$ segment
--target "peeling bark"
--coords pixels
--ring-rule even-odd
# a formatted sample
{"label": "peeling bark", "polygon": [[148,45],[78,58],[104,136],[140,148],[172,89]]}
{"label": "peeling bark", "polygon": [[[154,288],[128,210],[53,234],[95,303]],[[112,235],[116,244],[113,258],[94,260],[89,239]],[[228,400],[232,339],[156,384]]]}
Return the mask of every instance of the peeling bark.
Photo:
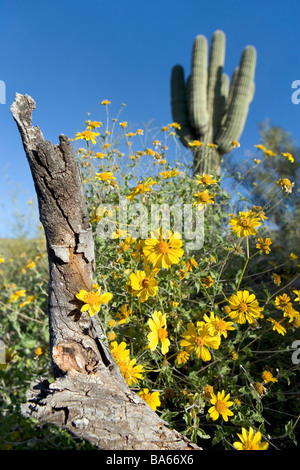
{"label": "peeling bark", "polygon": [[93,237],[85,202],[80,171],[72,146],[67,136],[59,135],[59,145],[54,145],[49,141],[45,141],[40,128],[32,125],[32,113],[36,104],[30,96],[17,94],[10,111],[17,124],[32,175],[38,199],[40,219],[45,231],[49,264],[49,300],[48,305],[50,336],[50,348],[53,371],[56,380],[51,385],[47,381],[35,382],[27,394],[27,401],[22,407],[23,414],[68,430],[91,443],[98,449],[130,450],[145,449],[156,450],[200,450],[185,437],[173,430],[147,405],[145,401],[131,390],[122,376],[109,350],[106,337],[96,316],[91,318],[87,312],[80,312],[80,303],[74,296],[80,289],[91,290],[95,266]]}

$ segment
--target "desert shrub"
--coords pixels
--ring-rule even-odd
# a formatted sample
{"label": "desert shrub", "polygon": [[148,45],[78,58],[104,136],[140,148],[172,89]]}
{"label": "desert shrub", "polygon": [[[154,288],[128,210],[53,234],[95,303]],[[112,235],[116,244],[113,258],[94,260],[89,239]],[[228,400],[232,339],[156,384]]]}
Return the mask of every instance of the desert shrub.
{"label": "desert shrub", "polygon": [[[299,412],[299,368],[295,341],[299,335],[300,315],[297,310],[300,294],[297,288],[298,259],[294,252],[285,252],[284,247],[272,244],[272,237],[278,239],[278,229],[268,225],[270,206],[257,207],[239,191],[240,186],[226,189],[223,176],[211,175],[192,175],[187,157],[182,152],[176,136],[176,123],[171,123],[159,129],[129,129],[128,122],[109,116],[109,102],[105,99],[102,103],[106,123],[87,120],[83,131],[75,135],[74,144],[82,174],[87,205],[94,234],[96,266],[92,298],[85,291],[77,292],[84,308],[99,316],[113,355],[126,381],[169,424],[205,449],[235,449],[234,443],[240,442],[238,435],[252,429],[270,449],[293,449],[297,444],[297,427]],[[47,264],[44,242],[40,239],[37,252],[28,259],[21,254],[14,260],[2,259],[1,324],[1,337],[8,349],[7,361],[0,371],[4,398],[2,409],[3,446],[10,448],[39,447],[84,448],[84,444],[78,442],[61,431],[35,428],[36,424],[20,418],[18,406],[23,401],[30,381],[40,376],[52,379],[48,351],[47,292]],[[150,217],[154,207],[172,207],[177,204],[180,215],[171,212],[169,230],[153,226],[159,219]],[[283,178],[275,182],[278,196],[288,198],[294,189],[293,181]],[[192,245],[185,228],[203,235],[203,244]],[[100,309],[92,303],[104,293],[112,293]],[[267,149],[259,147],[255,148],[260,158],[269,158]],[[257,157],[247,172],[252,176],[257,168]],[[258,446],[250,431],[248,447]],[[182,209],[190,207],[193,219],[189,219]],[[141,233],[142,223],[146,223],[147,233]],[[187,217],[187,226],[178,224]],[[12,277],[11,263],[16,267]],[[233,151],[240,144],[233,142]],[[146,219],[140,217],[144,209]]]}

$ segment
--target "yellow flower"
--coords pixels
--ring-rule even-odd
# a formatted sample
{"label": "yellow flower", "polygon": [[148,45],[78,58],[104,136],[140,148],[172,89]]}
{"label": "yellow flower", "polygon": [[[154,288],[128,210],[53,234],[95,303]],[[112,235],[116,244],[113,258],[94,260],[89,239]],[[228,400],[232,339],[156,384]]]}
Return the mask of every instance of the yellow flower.
{"label": "yellow flower", "polygon": [[193,270],[193,268],[197,268],[198,266],[198,264],[194,258],[193,257],[188,260],[187,260],[185,269],[186,269],[187,273],[188,271],[192,272]]}
{"label": "yellow flower", "polygon": [[239,148],[240,147],[240,143],[238,141],[234,140],[231,142],[231,144],[233,147],[234,148]]}
{"label": "yellow flower", "polygon": [[207,348],[218,349],[220,345],[220,335],[215,335],[213,334],[211,326],[202,321],[198,321],[196,325],[197,325],[197,330],[193,323],[188,323],[187,328],[182,335],[184,339],[180,341],[180,346],[185,348],[188,353],[191,353],[195,351],[196,357],[201,359],[204,361],[209,361],[211,358],[211,354]]}
{"label": "yellow flower", "polygon": [[212,406],[208,409],[208,413],[210,414],[210,418],[214,421],[218,419],[220,415],[221,415],[223,419],[227,422],[229,416],[233,416],[233,412],[228,408],[233,405],[233,401],[229,401],[230,396],[229,392],[225,397],[225,392],[223,389],[222,392],[218,392],[217,395],[213,394],[212,395],[211,402]]}
{"label": "yellow flower", "polygon": [[179,173],[180,172],[176,169],[171,170],[162,172],[159,173],[159,175],[164,177],[165,179],[173,177],[178,175]]}
{"label": "yellow flower", "polygon": [[262,376],[264,383],[272,382],[275,383],[273,382],[278,382],[277,378],[273,377],[272,373],[270,372],[271,371],[265,370],[262,372]]}
{"label": "yellow flower", "polygon": [[272,274],[272,279],[275,285],[276,284],[278,286],[282,285],[281,284],[281,279],[280,275],[279,275],[275,273]]}
{"label": "yellow flower", "polygon": [[265,395],[267,391],[263,384],[264,383],[258,382],[254,382],[253,385],[253,387],[257,394],[261,397]]}
{"label": "yellow flower", "polygon": [[46,348],[41,346],[39,346],[34,350],[36,351],[34,351],[37,356],[40,356],[44,354],[46,350]]}
{"label": "yellow flower", "polygon": [[265,155],[270,156],[276,156],[276,152],[275,154],[272,150],[266,149],[263,150],[263,151]]}
{"label": "yellow flower", "polygon": [[87,130],[92,130],[101,126],[102,126],[102,122],[94,121],[90,121],[90,120],[86,122],[87,126]]}
{"label": "yellow flower", "polygon": [[177,355],[177,360],[178,364],[185,364],[188,360],[190,355],[189,354],[187,351],[180,351]]}
{"label": "yellow flower", "polygon": [[147,337],[149,341],[149,347],[151,351],[154,351],[157,347],[159,340],[161,343],[161,351],[164,356],[169,350],[170,342],[168,338],[168,335],[166,321],[166,314],[164,314],[160,311],[154,311],[151,317],[147,322],[151,330]]}
{"label": "yellow flower", "polygon": [[26,290],[24,289],[20,289],[22,290],[18,290],[13,293],[10,297],[9,302],[12,302],[18,299],[18,298],[26,295]]}
{"label": "yellow flower", "polygon": [[207,276],[202,278],[201,280],[203,284],[206,288],[208,288],[212,286],[214,282],[210,275]]}
{"label": "yellow flower", "polygon": [[146,182],[140,182],[136,187],[132,188],[130,192],[127,196],[127,197],[131,202],[137,195],[146,193],[147,192],[151,192],[153,188],[151,187],[156,184],[157,184],[157,182],[152,180],[150,176]]}
{"label": "yellow flower", "polygon": [[106,99],[104,100],[102,100],[100,104],[102,105],[106,105],[111,104],[111,101],[110,101]]}
{"label": "yellow flower", "polygon": [[169,268],[173,264],[177,264],[184,253],[182,246],[182,242],[178,233],[176,231],[173,235],[172,232],[168,231],[163,232],[161,227],[156,231],[151,233],[151,239],[146,239],[144,243],[144,247],[143,251],[146,262],[152,264],[154,268]]}
{"label": "yellow flower", "polygon": [[143,370],[143,366],[141,365],[136,365],[136,359],[130,359],[130,357],[127,357],[126,360],[122,361],[118,364],[122,375],[126,381],[129,386],[133,383],[137,384],[139,379],[143,379],[144,378],[142,374]]}
{"label": "yellow flower", "polygon": [[76,294],[76,298],[82,301],[83,303],[82,307],[81,307],[80,311],[85,312],[83,311],[88,311],[90,316],[92,316],[99,312],[102,304],[107,303],[112,299],[113,295],[108,292],[101,295],[101,287],[96,292],[92,291],[87,291],[83,289]]}
{"label": "yellow flower", "polygon": [[144,240],[139,240],[133,247],[134,252],[133,250],[132,256],[137,262],[141,261],[144,255],[143,251],[144,247]]}
{"label": "yellow flower", "polygon": [[204,400],[209,402],[211,399],[214,393],[214,390],[212,386],[210,385],[206,385],[202,388],[201,392],[201,395]]}
{"label": "yellow flower", "polygon": [[24,301],[19,304],[19,308],[22,308],[27,305],[33,302],[37,297],[38,296],[31,295],[27,297],[28,298],[24,300]]}
{"label": "yellow flower", "polygon": [[293,292],[296,296],[294,300],[296,302],[300,302],[300,290],[293,290]]}
{"label": "yellow flower", "polygon": [[256,159],[255,157],[254,162],[257,166],[261,161],[260,159]]}
{"label": "yellow flower", "polygon": [[193,142],[189,142],[189,147],[193,148],[202,146],[205,143],[198,141],[200,140],[194,140]]}
{"label": "yellow flower", "polygon": [[127,122],[125,121],[123,122],[121,122],[119,123],[120,127],[125,128],[127,127]]}
{"label": "yellow flower", "polygon": [[209,194],[207,189],[203,191],[198,191],[197,193],[193,195],[196,200],[195,202],[194,200],[193,206],[198,206],[198,210],[202,210],[207,204],[214,204],[213,196],[214,198],[216,194]]}
{"label": "yellow flower", "polygon": [[75,139],[75,140],[82,139],[86,141],[86,142],[90,141],[94,144],[96,144],[95,136],[96,137],[100,135],[101,134],[93,132],[89,130],[87,130],[80,133],[80,132],[76,134]]}
{"label": "yellow flower", "polygon": [[5,261],[5,257],[4,259],[1,255],[0,258],[0,264],[4,262]]}
{"label": "yellow flower", "polygon": [[274,319],[273,318],[269,318],[268,321],[270,321],[272,323],[273,327],[273,331],[277,331],[280,334],[284,336],[285,333],[286,335],[286,329],[278,322]]}
{"label": "yellow flower", "polygon": [[241,324],[245,323],[247,321],[251,324],[258,318],[261,316],[261,312],[262,310],[258,303],[254,294],[251,294],[247,290],[239,291],[235,294],[231,295],[229,299],[229,303],[231,310],[229,317]]}
{"label": "yellow flower", "polygon": [[280,187],[280,188],[285,190],[286,192],[291,193],[294,185],[288,178],[281,178],[283,179],[279,179],[277,183]]}
{"label": "yellow flower", "polygon": [[261,225],[258,217],[251,211],[244,212],[240,211],[238,216],[233,216],[230,221],[231,229],[234,233],[238,235],[238,237],[243,237],[251,235],[255,235],[257,233],[255,228]]}
{"label": "yellow flower", "polygon": [[96,173],[96,179],[100,180],[101,181],[109,181],[117,179],[114,177],[112,172],[102,172],[100,173]]}
{"label": "yellow flower", "polygon": [[294,158],[293,157],[289,152],[284,152],[286,153],[282,153],[283,156],[287,158],[287,159],[293,163],[294,162]]}
{"label": "yellow flower", "polygon": [[236,329],[233,326],[233,322],[227,322],[223,319],[219,317],[214,315],[214,312],[210,312],[210,318],[206,313],[203,317],[206,323],[208,323],[212,326],[212,330],[213,334],[217,334],[222,335],[226,338],[227,338],[227,331]]}
{"label": "yellow flower", "polygon": [[263,239],[262,237],[258,238],[258,242],[255,247],[259,249],[261,253],[264,253],[269,254],[271,250],[270,247],[270,246],[272,243],[271,239],[269,238]]}
{"label": "yellow flower", "polygon": [[35,266],[35,262],[33,261],[31,262],[26,266],[28,270],[29,269],[33,269]]}
{"label": "yellow flower", "polygon": [[217,144],[209,143],[206,145],[210,148],[213,148],[214,149],[218,147],[218,145]]}
{"label": "yellow flower", "polygon": [[267,450],[269,446],[270,445],[266,442],[261,442],[262,438],[262,436],[260,432],[259,431],[255,433],[255,432],[252,427],[250,427],[248,432],[243,426],[242,429],[242,434],[238,433],[237,434],[241,442],[237,441],[233,443],[233,445],[237,450]]}
{"label": "yellow flower", "polygon": [[124,361],[126,361],[129,356],[129,349],[126,349],[126,343],[122,341],[119,345],[117,342],[118,341],[114,341],[110,343],[109,348],[112,355],[116,363],[118,364]]}
{"label": "yellow flower", "polygon": [[123,324],[126,323],[130,316],[132,312],[132,308],[128,308],[127,304],[125,304],[120,308],[121,314],[117,312],[116,319],[121,319],[117,321],[119,324]]}
{"label": "yellow flower", "polygon": [[142,303],[147,300],[149,296],[153,297],[157,294],[158,290],[158,281],[153,277],[160,271],[157,269],[150,269],[150,267],[146,265],[144,271],[137,271],[136,273],[132,273],[129,277],[129,280],[126,285],[128,290],[132,295],[137,296]]}
{"label": "yellow flower", "polygon": [[94,158],[98,158],[102,159],[106,156],[108,156],[104,153],[100,152],[96,152],[94,155]]}
{"label": "yellow flower", "polygon": [[290,259],[294,260],[298,259],[298,256],[296,254],[292,253],[290,253]]}
{"label": "yellow flower", "polygon": [[196,175],[197,180],[198,180],[197,182],[202,184],[205,185],[211,185],[217,183],[217,180],[213,179],[213,176],[209,174],[203,173],[201,177],[201,175]]}
{"label": "yellow flower", "polygon": [[287,310],[288,306],[292,306],[290,297],[286,294],[284,292],[284,294],[276,296],[275,299],[275,304],[278,309],[285,311]]}
{"label": "yellow flower", "polygon": [[267,149],[261,144],[257,144],[259,145],[255,145],[253,146],[260,150],[264,151]]}
{"label": "yellow flower", "polygon": [[161,403],[159,397],[160,393],[158,391],[150,393],[148,388],[142,388],[144,389],[137,394],[142,398],[142,399],[146,401],[149,406],[155,411],[157,410],[155,409],[161,405]]}
{"label": "yellow flower", "polygon": [[136,242],[136,239],[132,239],[129,235],[122,243],[121,242],[117,250],[118,253],[122,252],[126,252],[130,247],[132,244]]}

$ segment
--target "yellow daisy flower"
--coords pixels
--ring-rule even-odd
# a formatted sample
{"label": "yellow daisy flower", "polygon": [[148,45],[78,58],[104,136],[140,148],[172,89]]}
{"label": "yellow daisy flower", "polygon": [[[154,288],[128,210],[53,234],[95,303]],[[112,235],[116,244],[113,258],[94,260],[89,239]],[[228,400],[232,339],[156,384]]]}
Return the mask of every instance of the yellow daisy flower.
{"label": "yellow daisy flower", "polygon": [[100,173],[96,173],[96,179],[100,180],[101,181],[109,181],[117,179],[114,177],[112,172],[102,172]]}
{"label": "yellow daisy flower", "polygon": [[247,321],[251,324],[252,323],[261,316],[262,309],[259,305],[255,295],[253,293],[251,294],[246,290],[242,291],[239,291],[235,294],[231,295],[229,299],[229,303],[231,310],[229,314],[230,318],[234,320],[238,323],[243,324]]}
{"label": "yellow daisy flower", "polygon": [[152,186],[157,184],[157,182],[152,180],[150,176],[146,182],[140,182],[136,187],[132,188],[130,192],[127,196],[127,197],[131,202],[137,195],[146,193],[147,192],[151,192],[153,188],[152,187]]}
{"label": "yellow daisy flower", "polygon": [[180,341],[180,346],[184,348],[189,354],[195,351],[196,357],[201,359],[204,361],[208,361],[212,358],[208,348],[217,349],[219,348],[221,340],[219,335],[215,335],[213,334],[211,326],[202,321],[198,321],[196,325],[197,330],[193,323],[188,323],[187,328],[182,335],[184,339]]}
{"label": "yellow daisy flower", "polygon": [[86,142],[90,141],[94,144],[96,144],[95,136],[96,137],[100,135],[99,133],[96,133],[90,130],[85,130],[87,131],[80,132],[76,134],[75,139],[75,140],[82,139],[86,141]]}
{"label": "yellow daisy flower", "polygon": [[272,382],[275,383],[273,382],[278,382],[277,378],[273,377],[273,375],[270,371],[266,370],[265,369],[262,373],[262,376],[264,383]]}
{"label": "yellow daisy flower", "polygon": [[204,315],[203,319],[212,326],[212,333],[222,335],[226,338],[227,338],[227,332],[231,330],[236,330],[233,326],[233,322],[227,322],[223,319],[219,317],[214,315],[214,312],[210,312],[209,318],[207,314]]}
{"label": "yellow daisy flower", "polygon": [[212,393],[212,397],[210,401],[212,405],[208,410],[211,419],[214,421],[218,419],[220,415],[221,415],[223,419],[227,422],[229,416],[233,416],[233,412],[228,408],[233,405],[233,401],[229,401],[230,396],[229,392],[225,397],[225,392],[223,389],[222,392],[218,392],[217,395],[213,394]]}
{"label": "yellow daisy flower", "polygon": [[169,350],[170,342],[168,338],[167,326],[166,321],[166,314],[164,314],[160,311],[154,311],[151,317],[147,322],[151,330],[147,337],[149,341],[149,350],[154,351],[157,347],[160,340],[161,344],[161,351],[164,356]]}
{"label": "yellow daisy flower", "polygon": [[190,356],[188,352],[186,351],[180,351],[177,355],[177,360],[178,364],[185,364],[188,360]]}
{"label": "yellow daisy flower", "polygon": [[113,295],[108,292],[101,295],[101,286],[96,292],[92,291],[87,291],[83,289],[76,294],[76,298],[82,301],[83,303],[82,307],[81,307],[80,311],[85,312],[83,311],[88,311],[90,316],[92,316],[99,312],[102,304],[107,303],[112,299]]}
{"label": "yellow daisy flower", "polygon": [[201,175],[195,175],[198,183],[200,183],[204,185],[211,185],[217,183],[217,180],[213,179],[213,176],[209,174],[204,173]]}
{"label": "yellow daisy flower", "polygon": [[161,227],[156,231],[151,233],[152,238],[144,240],[144,246],[143,251],[146,262],[152,264],[154,268],[169,268],[173,264],[177,264],[184,253],[182,246],[182,242],[180,238],[178,233],[174,233],[167,231],[163,232]]}
{"label": "yellow daisy flower", "polygon": [[271,239],[269,238],[263,239],[262,237],[258,238],[258,241],[255,247],[259,249],[261,253],[264,253],[269,254],[271,251],[270,246],[272,243]]}
{"label": "yellow daisy flower", "polygon": [[240,237],[243,237],[256,234],[256,227],[260,226],[261,224],[258,217],[251,211],[244,212],[240,211],[238,216],[234,215],[230,220],[231,230]]}
{"label": "yellow daisy flower", "polygon": [[157,391],[150,393],[148,388],[143,388],[143,390],[138,393],[139,396],[144,400],[145,400],[148,405],[155,411],[157,410],[155,409],[161,405],[161,403],[159,397],[160,393]]}
{"label": "yellow daisy flower", "polygon": [[153,297],[157,294],[158,290],[158,281],[153,277],[160,271],[157,269],[151,269],[147,264],[144,271],[138,271],[129,275],[129,280],[126,285],[127,289],[132,295],[137,296],[142,303],[147,300],[149,296]]}
{"label": "yellow daisy flower", "polygon": [[267,450],[269,446],[270,445],[266,442],[261,442],[262,438],[262,436],[260,432],[259,431],[255,433],[255,432],[252,427],[250,427],[248,432],[243,426],[242,429],[242,434],[238,433],[237,434],[241,442],[237,441],[233,443],[233,445],[237,450]]}
{"label": "yellow daisy flower", "polygon": [[207,204],[214,204],[214,200],[212,199],[217,195],[215,194],[209,194],[207,189],[206,188],[203,192],[199,191],[193,195],[196,199],[193,204],[194,208],[196,205],[198,208],[198,210],[202,210]]}
{"label": "yellow daisy flower", "polygon": [[269,318],[268,321],[270,321],[272,323],[273,327],[273,331],[277,331],[280,334],[284,336],[285,333],[286,335],[286,329],[278,322],[274,319],[273,318]]}

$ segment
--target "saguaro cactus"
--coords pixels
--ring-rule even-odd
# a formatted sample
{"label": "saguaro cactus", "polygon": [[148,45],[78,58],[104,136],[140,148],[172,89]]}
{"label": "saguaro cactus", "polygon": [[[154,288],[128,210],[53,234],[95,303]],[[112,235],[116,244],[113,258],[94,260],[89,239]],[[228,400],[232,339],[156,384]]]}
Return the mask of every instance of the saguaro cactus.
{"label": "saguaro cactus", "polygon": [[209,173],[220,174],[221,157],[232,150],[234,146],[233,142],[238,141],[244,129],[249,107],[254,95],[254,79],[256,63],[256,49],[252,46],[245,47],[241,57],[240,64],[234,71],[231,82],[227,74],[223,73],[225,57],[225,34],[219,30],[213,34],[208,61],[208,47],[206,38],[202,35],[198,35],[194,41],[191,65],[191,73],[185,82],[183,66],[175,65],[172,70],[171,81],[171,103],[173,120],[181,125],[177,132],[182,143],[193,150],[193,173]]}

